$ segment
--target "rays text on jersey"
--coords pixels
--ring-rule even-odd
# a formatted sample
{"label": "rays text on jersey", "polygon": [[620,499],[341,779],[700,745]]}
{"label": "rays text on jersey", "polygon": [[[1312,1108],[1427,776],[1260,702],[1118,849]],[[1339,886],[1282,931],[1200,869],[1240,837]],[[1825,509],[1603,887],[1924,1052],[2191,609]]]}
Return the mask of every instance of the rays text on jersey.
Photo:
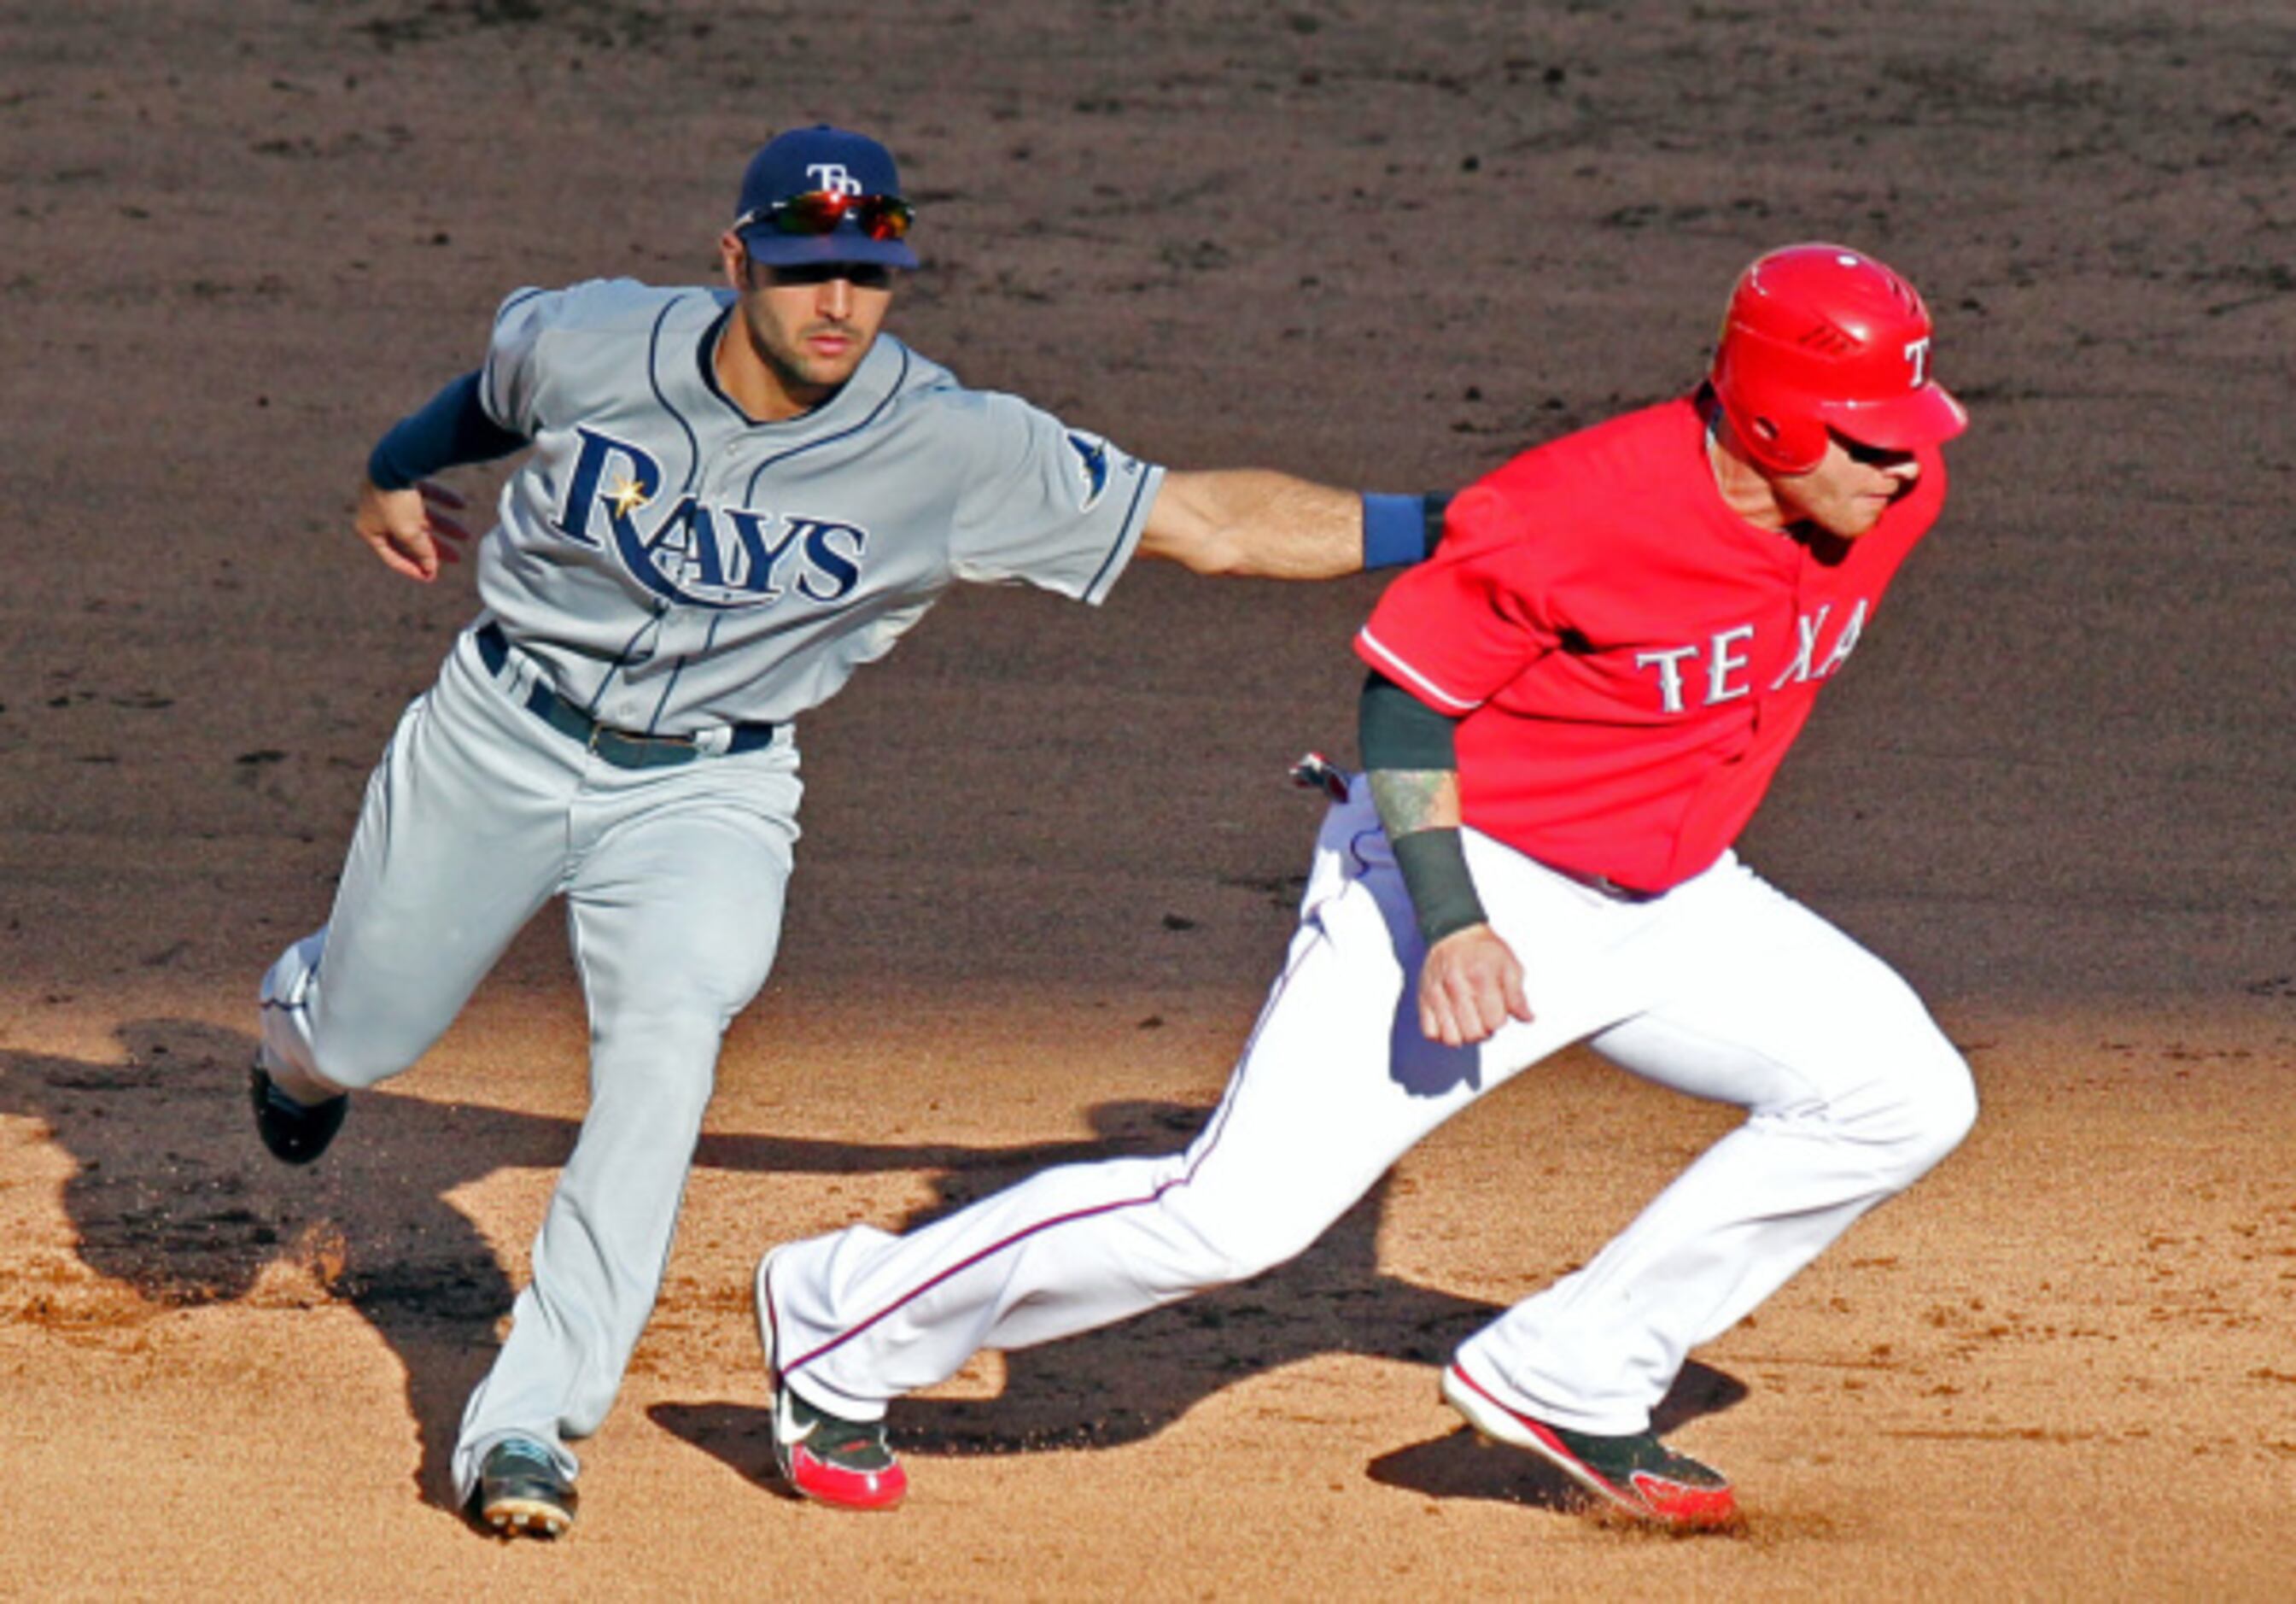
{"label": "rays text on jersey", "polygon": [[576,431],[582,446],[554,525],[559,533],[585,546],[610,547],[637,582],[670,601],[715,609],[767,605],[791,595],[821,605],[840,602],[858,586],[869,535],[864,528],[839,521],[737,506],[712,506],[688,492],[657,512],[645,528],[638,522],[659,499],[663,475],[658,460],[634,444],[583,425]]}

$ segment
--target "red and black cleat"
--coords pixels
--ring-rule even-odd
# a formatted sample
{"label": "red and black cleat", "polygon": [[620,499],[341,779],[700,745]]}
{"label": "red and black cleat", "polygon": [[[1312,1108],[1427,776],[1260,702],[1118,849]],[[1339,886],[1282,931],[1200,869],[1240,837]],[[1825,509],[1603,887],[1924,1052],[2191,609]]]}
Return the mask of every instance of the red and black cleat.
{"label": "red and black cleat", "polygon": [[1724,1528],[1736,1524],[1739,1513],[1729,1480],[1710,1466],[1668,1448],[1652,1431],[1616,1436],[1587,1434],[1556,1427],[1516,1411],[1489,1394],[1455,1364],[1447,1368],[1442,1378],[1442,1395],[1481,1435],[1538,1453],[1606,1505],[1642,1521],[1685,1530]]}
{"label": "red and black cleat", "polygon": [[850,1422],[815,1411],[784,1388],[776,1402],[775,1434],[776,1462],[787,1484],[808,1499],[844,1508],[868,1510],[893,1509],[906,1494],[906,1474],[887,1445],[882,1422]]}
{"label": "red and black cleat", "polygon": [[758,1265],[755,1283],[756,1309],[770,1394],[771,1432],[776,1468],[786,1485],[806,1499],[843,1508],[867,1510],[890,1509],[900,1504],[908,1488],[906,1473],[889,1446],[882,1420],[850,1420],[818,1409],[785,1385],[775,1363],[776,1322],[770,1301],[768,1281],[772,1254]]}

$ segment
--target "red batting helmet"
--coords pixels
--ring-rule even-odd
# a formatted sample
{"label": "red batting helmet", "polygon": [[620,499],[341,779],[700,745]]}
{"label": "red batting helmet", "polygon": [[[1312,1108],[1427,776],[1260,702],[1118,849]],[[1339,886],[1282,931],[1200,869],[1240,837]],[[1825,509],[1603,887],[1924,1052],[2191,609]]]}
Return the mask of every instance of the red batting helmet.
{"label": "red batting helmet", "polygon": [[1808,472],[1823,458],[1828,429],[1862,444],[1892,450],[1939,444],[1962,432],[1966,412],[1931,376],[1932,320],[1915,289],[1884,264],[1839,245],[1808,243],[1763,255],[1741,275],[1730,300],[1710,377],[1720,404],[1749,454],[1765,468],[1788,474]]}

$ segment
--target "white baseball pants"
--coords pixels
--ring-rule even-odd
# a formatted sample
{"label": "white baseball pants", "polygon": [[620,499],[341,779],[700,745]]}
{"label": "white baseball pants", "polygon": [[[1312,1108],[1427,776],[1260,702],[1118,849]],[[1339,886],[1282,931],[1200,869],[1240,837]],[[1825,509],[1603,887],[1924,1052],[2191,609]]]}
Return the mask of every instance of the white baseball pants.
{"label": "white baseball pants", "polygon": [[947,1379],[978,1348],[1017,1349],[1097,1327],[1275,1266],[1304,1250],[1425,1133],[1528,1065],[1577,1041],[1660,1084],[1746,1107],[1750,1117],[1692,1164],[1592,1262],[1509,1311],[1464,1344],[1456,1362],[1502,1402],[1567,1428],[1609,1435],[1642,1431],[1693,1347],[1727,1329],[1874,1206],[1920,1177],[1960,1142],[1977,1108],[1967,1067],[1901,979],[1845,935],[1765,884],[1732,857],[1661,897],[1635,903],[1594,891],[1471,830],[1468,860],[1495,927],[1525,963],[1533,1023],[1513,1022],[1479,1048],[1448,1050],[1420,1035],[1414,990],[1423,950],[1404,889],[1363,783],[1325,820],[1289,958],[1217,1111],[1185,1153],[1054,1168],[901,1238],[861,1225],[779,1248],[767,1281],[786,1383],[819,1407],[855,1419],[878,1419],[891,1397]]}
{"label": "white baseball pants", "polygon": [[442,1033],[520,929],[553,894],[565,897],[574,957],[587,1000],[591,1034],[590,1105],[533,1248],[531,1284],[517,1297],[510,1337],[467,1407],[453,1468],[459,1494],[469,1497],[486,1451],[507,1435],[529,1435],[553,1448],[570,1477],[579,1468],[564,1442],[594,1432],[607,1412],[658,1293],[726,1026],[762,985],[776,950],[800,794],[796,750],[787,731],[756,751],[637,771],[611,766],[521,705],[533,670],[515,653],[499,684],[465,633],[434,686],[409,707],[371,781],[328,925],[284,951],[262,984],[262,1051],[267,1070],[299,1097],[368,1088],[408,1068]]}

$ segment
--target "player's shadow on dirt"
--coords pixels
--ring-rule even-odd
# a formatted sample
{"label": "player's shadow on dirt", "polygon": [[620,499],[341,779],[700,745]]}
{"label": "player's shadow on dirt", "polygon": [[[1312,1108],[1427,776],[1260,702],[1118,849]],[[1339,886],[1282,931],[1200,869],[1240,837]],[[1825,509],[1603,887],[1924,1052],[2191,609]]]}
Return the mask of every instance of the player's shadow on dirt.
{"label": "player's shadow on dirt", "polygon": [[[62,1197],[86,1266],[163,1308],[240,1302],[289,1308],[346,1303],[365,1317],[401,1361],[420,1452],[416,1481],[426,1500],[451,1509],[451,1455],[466,1396],[491,1362],[514,1289],[493,1247],[448,1196],[504,1168],[558,1169],[579,1131],[575,1121],[430,1101],[382,1089],[357,1095],[345,1132],[320,1162],[304,1170],[280,1166],[263,1151],[253,1132],[244,1084],[253,1039],[202,1023],[162,1019],[130,1022],[119,1030],[124,1062],[0,1052],[0,1113],[37,1118],[73,1164]],[[1106,1139],[988,1150],[927,1144],[874,1147],[739,1135],[705,1137],[697,1166],[804,1173],[888,1170],[941,1172],[951,1200],[975,1196],[1050,1164],[1174,1147],[1200,1115],[1159,1107],[1107,1110]],[[1135,1412],[1160,1421],[1182,1406],[1152,1400]],[[318,1396],[327,1377],[301,1378]]]}
{"label": "player's shadow on dirt", "polygon": [[[1546,1509],[1578,1509],[1587,1506],[1587,1496],[1567,1477],[1530,1453],[1494,1447],[1464,1426],[1442,1436],[1382,1455],[1370,1461],[1366,1472],[1373,1482],[1439,1499],[1472,1499],[1512,1503]],[[1669,1435],[1687,1421],[1729,1408],[1746,1397],[1748,1389],[1733,1377],[1693,1361],[1686,1363],[1669,1393],[1652,1414],[1652,1427],[1661,1436]]]}
{"label": "player's shadow on dirt", "polygon": [[[500,1167],[559,1165],[572,1145],[573,1123],[489,1109],[446,1106],[382,1090],[359,1096],[341,1140],[309,1169],[288,1169],[271,1159],[256,1139],[245,1088],[252,1037],[200,1023],[164,1019],[131,1022],[119,1029],[125,1063],[0,1053],[0,1113],[38,1118],[75,1165],[62,1193],[83,1263],[158,1305],[179,1307],[244,1301],[288,1309],[344,1302],[359,1311],[401,1360],[421,1450],[417,1482],[427,1499],[451,1508],[450,1457],[464,1398],[493,1358],[496,1323],[509,1308],[513,1288],[490,1246],[446,1194]],[[315,1373],[295,1382],[320,1408],[333,1378]]]}
{"label": "player's shadow on dirt", "polygon": [[[274,1308],[349,1304],[400,1359],[420,1451],[416,1483],[427,1501],[451,1509],[451,1455],[465,1398],[491,1362],[514,1288],[492,1247],[449,1195],[504,1168],[559,1169],[579,1131],[573,1120],[434,1102],[382,1089],[360,1094],[336,1146],[307,1170],[277,1165],[256,1140],[245,1096],[251,1037],[198,1022],[157,1019],[121,1026],[124,1063],[0,1052],[0,1114],[37,1118],[75,1164],[62,1196],[86,1265],[163,1307],[249,1301]],[[908,1400],[897,1414],[895,1439],[912,1452],[986,1453],[1126,1444],[1153,1434],[1229,1383],[1307,1357],[1344,1352],[1428,1364],[1431,1372],[1495,1307],[1381,1274],[1375,1252],[1384,1182],[1301,1258],[1267,1276],[1106,1329],[1010,1356],[1007,1395],[986,1400]],[[1054,1164],[1181,1147],[1205,1112],[1166,1104],[1111,1102],[1094,1110],[1094,1139],[1001,1147],[821,1141],[736,1134],[705,1136],[696,1168],[785,1173],[937,1172],[939,1197],[912,1225]],[[772,1463],[762,1408],[715,1403],[654,1407],[652,1419],[752,1477]],[[1438,1444],[1378,1460],[1373,1474],[1439,1492],[1456,1476]],[[1726,1406],[1744,1389],[1693,1365],[1677,1394],[1691,1414]],[[326,1376],[299,1383],[324,1396]]]}
{"label": "player's shadow on dirt", "polygon": [[[37,1118],[75,1164],[62,1192],[83,1263],[153,1304],[174,1308],[242,1301],[290,1309],[346,1302],[365,1318],[401,1361],[420,1451],[416,1483],[425,1500],[452,1510],[451,1457],[466,1398],[492,1362],[514,1289],[492,1246],[448,1195],[504,1168],[560,1169],[579,1132],[577,1121],[425,1100],[384,1088],[357,1094],[342,1136],[309,1168],[283,1167],[264,1152],[254,1132],[245,1085],[253,1037],[197,1022],[158,1018],[121,1025],[122,1063],[0,1051],[0,1114]],[[958,1171],[982,1156],[975,1149],[926,1145],[882,1147],[744,1136],[709,1136],[697,1155],[698,1165],[789,1172],[844,1172],[865,1169]],[[1016,1172],[1111,1150],[1086,1141],[991,1154]],[[331,1378],[313,1374],[296,1382],[315,1398],[324,1397]]]}
{"label": "player's shadow on dirt", "polygon": [[[1004,1356],[1005,1385],[996,1398],[909,1398],[894,1406],[890,1431],[897,1448],[912,1454],[967,1455],[1117,1446],[1152,1435],[1224,1386],[1303,1359],[1343,1353],[1425,1365],[1428,1389],[1458,1343],[1498,1314],[1499,1306],[1404,1280],[1379,1271],[1376,1245],[1389,1182],[1383,1180],[1298,1259],[1248,1283],[1207,1294],[1102,1329]],[[911,1229],[1056,1163],[1171,1151],[1183,1147],[1209,1111],[1162,1104],[1115,1102],[1092,1111],[1098,1143],[1014,1149],[949,1150],[936,1201],[903,1223]],[[1442,1497],[1476,1496],[1559,1508],[1575,1501],[1569,1484],[1519,1453],[1476,1454],[1465,1432],[1374,1460],[1373,1479]],[[753,1479],[773,1479],[769,1425],[758,1374],[759,1403],[661,1403],[649,1409],[649,1418]],[[1735,1404],[1747,1389],[1726,1374],[1691,1362],[1656,1415],[1661,1430]],[[852,1168],[910,1167],[917,1150],[851,1146],[844,1149]]]}

